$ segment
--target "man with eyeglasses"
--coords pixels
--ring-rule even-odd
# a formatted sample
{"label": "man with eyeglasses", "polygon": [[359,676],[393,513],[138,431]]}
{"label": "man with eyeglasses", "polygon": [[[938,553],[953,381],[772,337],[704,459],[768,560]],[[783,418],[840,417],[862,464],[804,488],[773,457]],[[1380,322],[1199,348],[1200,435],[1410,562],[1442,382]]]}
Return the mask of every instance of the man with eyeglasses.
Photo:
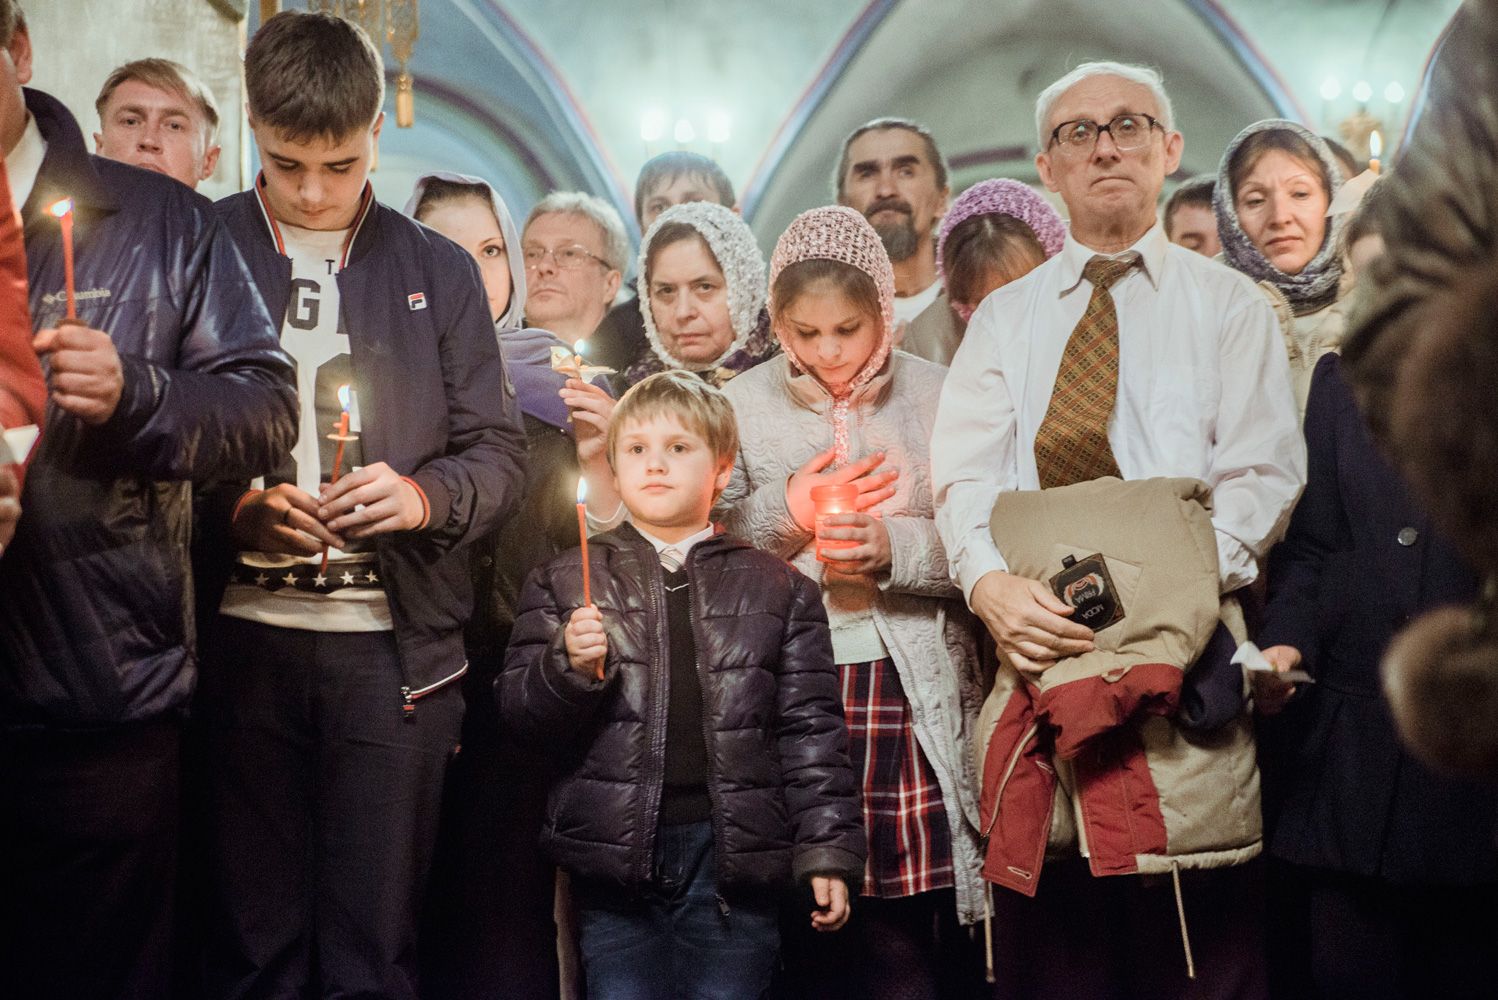
{"label": "man with eyeglasses", "polygon": [[527,275],[526,324],[551,332],[569,344],[581,339],[590,339],[589,360],[622,369],[621,359],[613,356],[610,344],[591,342],[620,288],[624,266],[631,250],[620,214],[603,199],[580,192],[553,192],[541,200],[532,210],[522,230],[521,247]]}
{"label": "man with eyeglasses", "polygon": [[[1037,100],[1038,173],[1069,209],[1070,231],[1061,254],[988,297],[975,313],[951,366],[934,427],[932,457],[938,526],[957,582],[995,639],[1014,692],[992,733],[984,766],[984,825],[991,830],[984,871],[994,890],[997,996],[1261,997],[1266,994],[1262,939],[1261,826],[1251,727],[1236,666],[1215,672],[1228,680],[1219,718],[1193,732],[1182,706],[1208,660],[1150,670],[1114,657],[1120,633],[1089,630],[1050,585],[1012,573],[991,534],[990,515],[1001,492],[1046,490],[1096,480],[1196,479],[1209,485],[1219,592],[1226,595],[1253,582],[1305,482],[1305,461],[1283,348],[1269,304],[1246,277],[1168,241],[1155,209],[1165,177],[1179,167],[1183,142],[1160,78],[1153,69],[1089,62],[1048,87]],[[1111,567],[1121,586],[1150,575],[1148,562]],[[1065,754],[1050,752],[1074,724],[1088,735]],[[1012,746],[1007,767],[993,763],[994,745]],[[1126,593],[1115,612],[1143,612]],[[1079,673],[1081,664],[1103,664],[1100,675]],[[1016,728],[1010,710],[1034,721]],[[1072,493],[1035,497],[1050,505]]]}

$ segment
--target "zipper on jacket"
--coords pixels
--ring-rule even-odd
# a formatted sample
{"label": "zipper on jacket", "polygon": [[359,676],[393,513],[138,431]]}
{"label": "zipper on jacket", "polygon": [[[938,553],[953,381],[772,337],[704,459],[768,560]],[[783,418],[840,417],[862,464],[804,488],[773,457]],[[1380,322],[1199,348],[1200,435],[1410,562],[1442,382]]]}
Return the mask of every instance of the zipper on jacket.
{"label": "zipper on jacket", "polygon": [[694,547],[687,554],[684,566],[689,581],[688,602],[689,620],[696,656],[693,666],[699,680],[699,695],[701,702],[701,722],[707,762],[707,789],[711,805],[710,820],[713,832],[713,865],[715,876],[715,895],[721,915],[726,918],[730,912],[729,905],[721,894],[724,878],[722,814],[715,763],[714,741],[707,711],[707,673],[703,668],[701,656],[702,645],[697,624],[696,605],[698,589],[692,569]]}
{"label": "zipper on jacket", "polygon": [[643,576],[647,577],[646,596],[653,617],[658,649],[662,651],[663,668],[651,677],[647,724],[650,751],[647,760],[649,771],[645,785],[645,844],[641,860],[642,882],[649,882],[653,875],[653,852],[656,839],[664,777],[665,730],[669,693],[669,637],[665,625],[665,613],[658,596],[664,589],[664,573],[653,545],[644,540],[644,548],[650,552]]}

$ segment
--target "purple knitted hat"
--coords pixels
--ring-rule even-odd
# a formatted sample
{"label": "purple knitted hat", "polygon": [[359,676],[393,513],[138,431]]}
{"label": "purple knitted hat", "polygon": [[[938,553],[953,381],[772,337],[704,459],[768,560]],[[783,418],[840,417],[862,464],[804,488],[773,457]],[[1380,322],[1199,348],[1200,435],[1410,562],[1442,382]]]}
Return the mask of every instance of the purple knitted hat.
{"label": "purple knitted hat", "polygon": [[1009,215],[1026,225],[1034,232],[1048,259],[1061,251],[1067,227],[1055,209],[1033,188],[1019,181],[1005,178],[980,181],[967,189],[952,203],[940,226],[936,255],[939,280],[944,284],[946,279],[943,264],[944,247],[949,235],[959,224],[975,216],[987,214]]}

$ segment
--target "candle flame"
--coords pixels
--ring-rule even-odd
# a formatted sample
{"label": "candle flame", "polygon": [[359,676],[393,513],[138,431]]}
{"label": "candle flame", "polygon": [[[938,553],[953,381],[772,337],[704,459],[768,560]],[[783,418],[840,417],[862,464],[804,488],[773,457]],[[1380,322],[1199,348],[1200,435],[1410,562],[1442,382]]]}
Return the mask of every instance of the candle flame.
{"label": "candle flame", "polygon": [[56,217],[61,218],[73,210],[73,201],[69,198],[65,198],[56,202],[49,206],[48,211]]}
{"label": "candle flame", "polygon": [[343,384],[337,388],[337,397],[344,412],[349,412],[351,403],[351,388],[349,384]]}
{"label": "candle flame", "polygon": [[585,339],[578,339],[573,346],[574,353],[578,355],[586,355],[588,351],[588,341]]}
{"label": "candle flame", "polygon": [[1369,147],[1371,157],[1376,158],[1380,157],[1382,152],[1382,138],[1379,131],[1376,129],[1371,132],[1369,139]]}
{"label": "candle flame", "polygon": [[579,477],[576,493],[576,502],[580,504],[584,503],[586,499],[587,489],[587,480],[583,477]]}

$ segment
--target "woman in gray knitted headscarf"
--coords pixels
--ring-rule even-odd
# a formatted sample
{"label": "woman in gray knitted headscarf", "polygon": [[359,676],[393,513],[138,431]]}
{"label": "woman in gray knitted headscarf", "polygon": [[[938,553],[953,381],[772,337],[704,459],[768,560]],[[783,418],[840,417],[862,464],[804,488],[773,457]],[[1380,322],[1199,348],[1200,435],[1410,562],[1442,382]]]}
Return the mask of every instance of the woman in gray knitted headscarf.
{"label": "woman in gray knitted headscarf", "polygon": [[689,370],[717,386],[773,355],[777,348],[765,311],[766,276],[764,259],[751,231],[738,214],[716,203],[696,202],[674,206],[661,214],[647,231],[642,242],[638,268],[639,302],[650,349],[623,374],[629,386],[656,372],[672,369]]}
{"label": "woman in gray knitted headscarf", "polygon": [[1323,139],[1294,122],[1271,118],[1248,126],[1231,142],[1222,159],[1213,204],[1225,263],[1257,281],[1275,308],[1286,341],[1299,408],[1303,416],[1313,368],[1321,355],[1338,350],[1347,325],[1343,303],[1351,282],[1344,273],[1338,237],[1342,218],[1326,216],[1330,205],[1343,180],[1340,166]]}

